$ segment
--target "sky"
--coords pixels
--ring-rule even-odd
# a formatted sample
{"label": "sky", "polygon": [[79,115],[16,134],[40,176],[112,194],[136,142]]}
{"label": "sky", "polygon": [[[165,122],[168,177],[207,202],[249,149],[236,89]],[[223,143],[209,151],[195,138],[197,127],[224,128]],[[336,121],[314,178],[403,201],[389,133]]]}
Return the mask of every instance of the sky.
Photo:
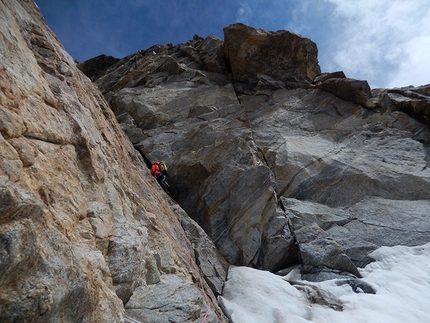
{"label": "sky", "polygon": [[250,26],[271,31],[286,30],[299,34],[314,41],[318,45],[320,66],[323,72],[344,71],[347,77],[358,79],[367,80],[372,88],[380,87],[387,88],[400,87],[412,85],[416,86],[430,84],[430,0],[244,0],[51,0],[35,0],[43,14],[48,24],[74,59],[81,62],[101,54],[109,55],[120,58],[157,44],[173,43],[174,45],[188,41],[196,34],[202,37],[213,35],[223,38],[223,28],[238,21]]}
{"label": "sky", "polygon": [[[336,279],[317,283],[302,281],[297,269],[283,277],[267,272],[245,267],[230,267],[227,280],[220,301],[232,323],[270,323],[285,322],[308,323],[379,323],[383,322],[396,323],[419,323],[430,322],[429,302],[430,298],[430,243],[423,246],[409,247],[402,246],[390,247],[383,247],[373,252],[372,257],[377,260],[360,270],[362,280],[371,286],[376,292],[375,294],[355,293],[348,284],[336,284]],[[343,311],[337,311],[327,306],[315,304],[310,304],[306,296],[287,281],[297,281],[308,290],[318,291],[322,295],[332,304],[342,305]],[[313,295],[318,295],[315,291]]]}

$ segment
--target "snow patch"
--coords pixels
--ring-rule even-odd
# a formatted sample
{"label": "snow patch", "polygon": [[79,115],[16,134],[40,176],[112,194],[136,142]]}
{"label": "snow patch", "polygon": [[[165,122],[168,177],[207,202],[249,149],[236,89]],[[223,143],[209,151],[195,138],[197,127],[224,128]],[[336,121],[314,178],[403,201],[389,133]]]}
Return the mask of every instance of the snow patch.
{"label": "snow patch", "polygon": [[364,276],[361,280],[375,290],[377,294],[365,293],[359,288],[354,292],[351,286],[339,280],[332,280],[316,283],[301,280],[297,268],[284,277],[267,272],[245,267],[230,267],[223,294],[219,297],[219,301],[227,316],[235,323],[278,323],[283,322],[344,323],[374,323],[378,322],[403,323],[417,323],[430,322],[430,313],[428,306],[430,299],[430,243],[422,246],[412,247],[399,246],[393,247],[381,247],[370,255],[375,261],[359,271]]}

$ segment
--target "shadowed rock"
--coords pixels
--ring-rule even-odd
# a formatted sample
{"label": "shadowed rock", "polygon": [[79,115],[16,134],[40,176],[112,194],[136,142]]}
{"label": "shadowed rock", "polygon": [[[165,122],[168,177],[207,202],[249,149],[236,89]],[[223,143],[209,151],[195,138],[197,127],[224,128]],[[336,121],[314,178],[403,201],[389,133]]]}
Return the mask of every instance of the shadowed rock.
{"label": "shadowed rock", "polygon": [[104,70],[113,65],[119,61],[120,60],[111,56],[101,55],[99,55],[78,65],[79,69],[87,76],[91,79],[95,79],[99,78],[102,74]]}

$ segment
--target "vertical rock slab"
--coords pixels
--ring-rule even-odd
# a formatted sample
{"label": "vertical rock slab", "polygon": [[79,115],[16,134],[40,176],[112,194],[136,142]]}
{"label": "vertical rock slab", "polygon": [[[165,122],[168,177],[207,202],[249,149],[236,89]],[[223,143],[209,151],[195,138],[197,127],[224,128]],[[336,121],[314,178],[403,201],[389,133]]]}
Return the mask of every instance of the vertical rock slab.
{"label": "vertical rock slab", "polygon": [[224,52],[226,59],[229,63],[233,76],[236,81],[243,82],[251,78],[256,78],[258,74],[264,74],[285,81],[297,79],[298,80],[308,80],[312,81],[321,72],[317,57],[318,51],[316,44],[310,40],[288,31],[282,30],[276,32],[272,32],[247,26],[241,23],[237,23],[224,28]]}
{"label": "vertical rock slab", "polygon": [[[200,322],[209,306],[202,304],[206,293],[211,304],[207,322],[226,322],[208,285],[203,291],[197,282],[199,278],[188,254],[174,205],[162,191],[121,129],[107,103],[95,85],[79,71],[74,62],[44,22],[43,18],[33,1],[0,0],[0,301],[0,322],[124,322],[125,315],[142,317],[136,310],[153,301],[147,296],[141,303],[132,297],[140,290],[160,290],[166,285],[173,291],[179,281],[186,287],[187,291],[172,299],[165,313],[172,321],[179,321],[191,313],[190,322]],[[155,322],[162,320],[159,311],[153,308],[146,308],[144,314],[148,321]],[[180,306],[197,301],[191,312]],[[128,313],[131,300],[134,313]]]}

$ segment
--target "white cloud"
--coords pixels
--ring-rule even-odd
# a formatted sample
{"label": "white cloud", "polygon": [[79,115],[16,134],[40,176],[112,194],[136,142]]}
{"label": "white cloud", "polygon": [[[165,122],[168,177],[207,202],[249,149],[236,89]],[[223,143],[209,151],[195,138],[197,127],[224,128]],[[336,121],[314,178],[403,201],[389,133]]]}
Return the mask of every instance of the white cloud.
{"label": "white cloud", "polygon": [[251,17],[252,19],[253,14],[252,10],[248,3],[244,2],[243,1],[240,5],[239,9],[237,10],[237,14],[236,18],[238,22],[241,22],[245,24],[249,24]]}
{"label": "white cloud", "polygon": [[372,87],[385,87],[406,86],[412,84],[416,86],[430,82],[430,57],[428,53],[430,49],[430,6],[428,0],[377,0],[360,0],[356,1],[344,0],[324,0],[336,6],[333,17],[333,23],[337,24],[339,33],[333,39],[333,65],[329,68],[345,70],[346,76],[368,80]]}
{"label": "white cloud", "polygon": [[401,62],[397,71],[389,83],[387,87],[395,87],[401,84],[406,86],[408,85],[422,85],[430,83],[430,58],[429,60],[430,52],[430,30],[426,35],[418,36],[411,39],[405,46],[410,50],[406,53],[408,58]]}
{"label": "white cloud", "polygon": [[285,25],[284,29],[300,34],[307,26],[306,22],[303,18],[307,13],[310,9],[309,8],[311,4],[308,0],[300,1],[302,2],[297,3],[297,5],[292,9],[290,13],[291,15],[289,22]]}

